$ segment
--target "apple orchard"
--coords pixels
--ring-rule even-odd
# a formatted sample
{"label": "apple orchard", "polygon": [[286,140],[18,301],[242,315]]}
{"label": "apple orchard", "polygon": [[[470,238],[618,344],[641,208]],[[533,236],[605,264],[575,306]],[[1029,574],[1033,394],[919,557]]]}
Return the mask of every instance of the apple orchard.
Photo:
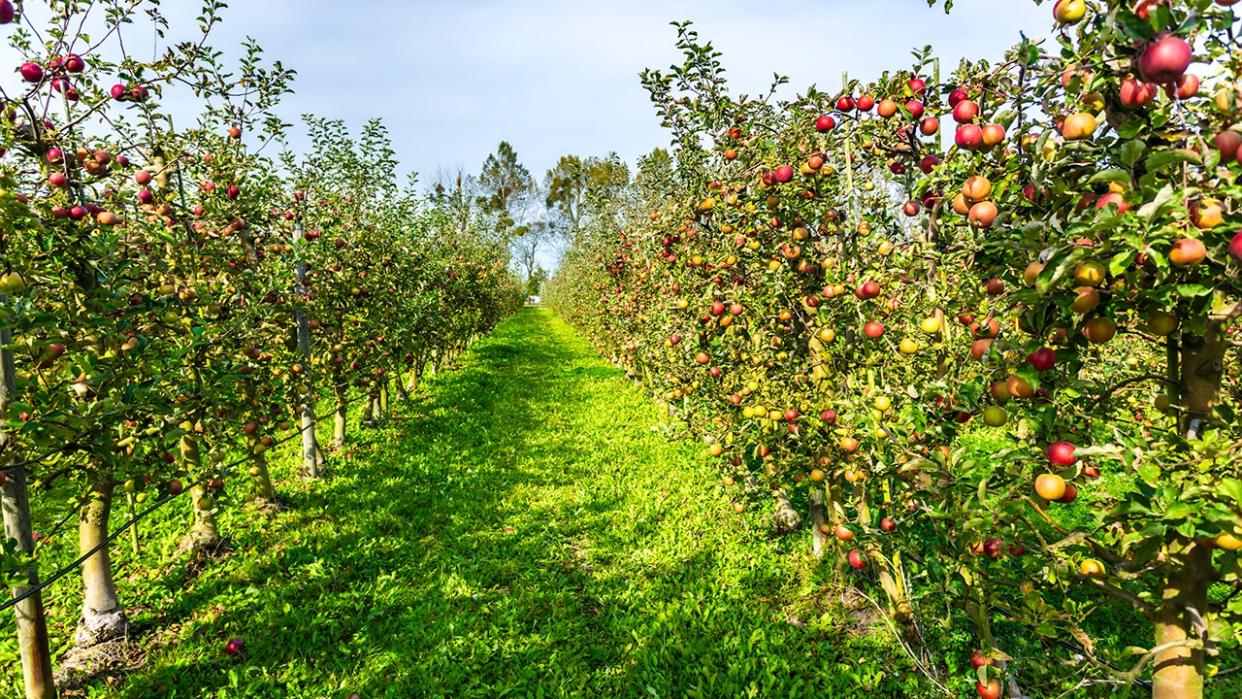
{"label": "apple orchard", "polygon": [[[1242,694],[1242,370],[1242,46],[1234,0],[1041,0],[1054,24],[1046,39],[1023,39],[999,60],[943,65],[928,47],[867,83],[847,75],[786,99],[782,77],[761,97],[731,95],[719,53],[686,23],[675,24],[683,63],[640,75],[673,146],[640,159],[634,181],[597,192],[598,215],[575,237],[546,293],[549,304],[701,441],[737,517],[759,508],[809,562],[824,591],[878,608],[921,696],[1146,696],[1181,699]],[[309,116],[296,128],[277,116],[295,73],[248,40],[234,66],[208,44],[225,3],[205,0],[196,26],[173,28],[155,0],[0,0],[0,29],[18,56],[18,90],[0,93],[0,470],[5,538],[0,563],[26,697],[57,697],[54,671],[117,639],[155,643],[132,625],[125,598],[152,578],[116,573],[110,550],[150,546],[138,526],[149,514],[180,508],[173,559],[208,568],[224,548],[227,521],[262,527],[285,504],[268,458],[292,460],[299,485],[345,470],[359,431],[385,425],[396,408],[516,311],[524,292],[511,267],[508,229],[457,193],[427,196],[402,183],[387,128],[372,120],[355,135],[339,121]],[[77,588],[83,602],[67,630],[45,606],[52,585]],[[43,558],[76,525],[75,561],[57,568]],[[291,129],[304,128],[310,147],[298,154],[283,146]],[[158,39],[151,61],[131,52],[138,34]],[[235,636],[217,647],[242,662],[247,641]],[[197,119],[175,116],[171,103],[196,105]]]}
{"label": "apple orchard", "polygon": [[[221,540],[216,514],[252,499],[267,507],[279,505],[265,455],[278,442],[300,438],[304,477],[319,478],[328,452],[346,445],[348,407],[362,399],[367,424],[384,419],[390,399],[414,390],[425,368],[443,365],[512,310],[521,296],[503,243],[400,186],[386,130],[374,121],[355,139],[337,121],[306,119],[312,147],[306,155],[269,154],[289,127],[273,115],[294,74],[248,43],[237,67],[225,67],[207,42],[224,3],[205,2],[195,39],[163,46],[153,62],[134,58],[123,41],[131,34],[159,32],[168,25],[155,2],[121,0],[15,3],[0,0],[0,31],[27,61],[20,66],[21,92],[5,94],[0,120],[1,340],[4,549],[0,567],[20,601],[15,608],[27,697],[55,697],[41,596],[38,552],[55,532],[32,532],[31,502],[76,520],[82,564],[83,603],[74,642],[84,648],[128,634],[130,623],[108,559],[110,524],[157,504],[186,510],[183,551],[208,556]],[[201,106],[201,118],[179,125],[161,108],[162,96],[180,91]],[[332,444],[318,444],[314,428],[317,413],[333,422]],[[244,494],[226,501],[226,489]]]}
{"label": "apple orchard", "polygon": [[[684,64],[642,74],[658,114],[673,135],[674,168],[645,182],[627,227],[602,231],[569,253],[549,295],[553,306],[690,425],[721,469],[737,510],[770,503],[782,529],[809,528],[814,551],[844,584],[879,597],[910,652],[926,661],[925,650],[968,628],[973,654],[927,661],[928,681],[942,683],[935,662],[968,672],[978,696],[1094,696],[1138,687],[1156,697],[1237,696],[1228,683],[1242,636],[1242,433],[1238,417],[1242,300],[1242,220],[1238,216],[1242,104],[1237,18],[1229,0],[1117,1],[1059,0],[1048,4],[1057,27],[1044,41],[1023,40],[1000,61],[942,65],[926,49],[869,84],[845,77],[839,91],[809,90],[794,100],[730,96],[718,54],[686,25],[678,25]],[[1048,663],[1014,665],[1011,657],[1045,645]],[[1131,630],[1120,640],[1100,641],[1099,632],[1117,622]],[[960,697],[965,686],[954,679],[939,688]]]}

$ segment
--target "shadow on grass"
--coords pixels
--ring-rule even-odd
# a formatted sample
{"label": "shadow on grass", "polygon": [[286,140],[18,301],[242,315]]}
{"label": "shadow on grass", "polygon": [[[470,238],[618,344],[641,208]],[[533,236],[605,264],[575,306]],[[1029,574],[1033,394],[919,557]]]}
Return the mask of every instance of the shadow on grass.
{"label": "shadow on grass", "polygon": [[[108,696],[141,697],[373,697],[628,696],[790,696],[818,690],[842,697],[868,688],[896,697],[906,685],[886,658],[880,669],[858,670],[857,653],[886,654],[865,637],[845,644],[832,624],[787,624],[781,606],[800,592],[791,589],[790,559],[762,541],[762,533],[729,512],[708,468],[689,445],[669,445],[649,428],[660,418],[655,407],[544,310],[526,309],[469,352],[460,370],[429,382],[427,393],[381,429],[361,434],[353,459],[336,467],[331,481],[289,493],[292,508],[263,519],[230,522],[236,554],[193,579],[165,576],[169,603],[155,613],[148,664],[117,689],[95,688]],[[223,644],[237,635],[247,642],[242,657],[226,657]]]}

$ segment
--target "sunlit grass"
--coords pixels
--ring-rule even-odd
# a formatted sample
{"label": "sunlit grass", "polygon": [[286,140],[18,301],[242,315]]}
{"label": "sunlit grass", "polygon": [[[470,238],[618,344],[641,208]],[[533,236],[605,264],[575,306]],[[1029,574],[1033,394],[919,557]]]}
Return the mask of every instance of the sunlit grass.
{"label": "sunlit grass", "polygon": [[[144,532],[154,543],[138,562],[118,546],[122,594],[133,612],[147,660],[127,676],[89,686],[86,695],[116,697],[361,697],[640,696],[855,696],[870,689],[884,696],[909,696],[915,680],[877,631],[859,632],[825,595],[799,547],[770,540],[763,513],[734,515],[712,467],[692,444],[671,443],[651,428],[663,419],[659,408],[547,311],[528,308],[466,354],[460,370],[440,375],[382,428],[357,434],[350,458],[336,461],[327,481],[309,486],[297,481],[291,467],[277,470],[289,508],[273,514],[232,511],[221,523],[235,550],[196,574],[171,552],[182,518],[170,516]],[[76,582],[67,579],[52,596],[59,639],[66,640],[74,615]],[[223,644],[240,635],[247,645],[241,658],[226,657]]]}

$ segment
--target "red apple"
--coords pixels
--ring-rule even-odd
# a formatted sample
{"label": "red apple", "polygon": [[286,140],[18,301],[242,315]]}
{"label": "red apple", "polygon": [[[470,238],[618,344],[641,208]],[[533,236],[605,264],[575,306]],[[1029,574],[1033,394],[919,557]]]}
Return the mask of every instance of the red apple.
{"label": "red apple", "polygon": [[1172,34],[1162,33],[1155,38],[1144,47],[1138,59],[1138,69],[1143,78],[1149,82],[1160,83],[1173,83],[1183,75],[1192,61],[1193,50],[1186,41]]}
{"label": "red apple", "polygon": [[1071,466],[1077,462],[1077,458],[1075,455],[1076,446],[1071,443],[1066,441],[1058,441],[1049,445],[1047,449],[1047,457],[1052,464],[1059,466]]}
{"label": "red apple", "polygon": [[1235,233],[1228,247],[1228,251],[1237,261],[1242,262],[1242,231],[1240,231]]}
{"label": "red apple", "polygon": [[1075,485],[1071,483],[1067,483],[1065,487],[1065,493],[1056,501],[1065,504],[1069,504],[1075,501],[1077,496],[1077,489]]}
{"label": "red apple", "polygon": [[1026,359],[1029,364],[1038,371],[1046,371],[1055,366],[1057,359],[1055,351],[1047,347],[1042,347],[1029,354]]}
{"label": "red apple", "polygon": [[1239,149],[1242,148],[1242,134],[1236,131],[1230,130],[1226,130],[1218,133],[1214,138],[1214,145],[1220,153],[1220,162],[1223,164],[1235,161]]}
{"label": "red apple", "polygon": [[19,70],[21,77],[26,81],[32,83],[38,83],[43,79],[44,73],[42,66],[34,62],[24,62],[21,66]]}
{"label": "red apple", "polygon": [[953,109],[953,116],[956,121],[960,123],[966,123],[973,122],[978,116],[980,111],[978,105],[970,100],[961,100]]}
{"label": "red apple", "polygon": [[958,127],[955,136],[955,144],[961,148],[968,150],[974,150],[980,147],[983,143],[983,131],[977,124],[965,124]]}
{"label": "red apple", "polygon": [[1115,192],[1108,192],[1096,200],[1095,207],[1099,210],[1109,206],[1113,206],[1118,214],[1124,214],[1130,209],[1129,205],[1125,200],[1122,194]]}
{"label": "red apple", "polygon": [[1165,91],[1171,98],[1175,98],[1179,100],[1186,100],[1194,97],[1198,94],[1200,85],[1200,79],[1195,74],[1187,73],[1181,76],[1173,83],[1166,85]]}
{"label": "red apple", "polygon": [[1120,88],[1120,101],[1124,107],[1132,109],[1144,106],[1151,102],[1156,95],[1156,86],[1143,82],[1131,77],[1126,77],[1122,82]]}
{"label": "red apple", "polygon": [[1002,695],[1002,687],[1000,681],[996,679],[991,679],[985,684],[981,682],[977,682],[976,686],[976,690],[981,699],[999,699]]}

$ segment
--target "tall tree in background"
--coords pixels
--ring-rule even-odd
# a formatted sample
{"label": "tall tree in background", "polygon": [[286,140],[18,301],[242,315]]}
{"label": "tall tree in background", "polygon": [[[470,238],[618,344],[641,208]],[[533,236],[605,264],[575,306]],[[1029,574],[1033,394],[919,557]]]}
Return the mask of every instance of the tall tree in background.
{"label": "tall tree in background", "polygon": [[503,234],[516,233],[515,229],[521,224],[526,209],[536,194],[536,183],[527,168],[519,162],[516,152],[507,141],[501,141],[496,153],[489,155],[485,161],[478,182],[478,202],[485,212],[495,217],[497,230]]}
{"label": "tall tree in background", "polygon": [[545,179],[545,204],[558,237],[571,246],[578,242],[589,220],[605,215],[608,206],[614,205],[629,184],[630,176],[629,168],[615,152],[603,158],[594,157],[582,158],[572,155],[562,156],[555,167],[547,172]]}

